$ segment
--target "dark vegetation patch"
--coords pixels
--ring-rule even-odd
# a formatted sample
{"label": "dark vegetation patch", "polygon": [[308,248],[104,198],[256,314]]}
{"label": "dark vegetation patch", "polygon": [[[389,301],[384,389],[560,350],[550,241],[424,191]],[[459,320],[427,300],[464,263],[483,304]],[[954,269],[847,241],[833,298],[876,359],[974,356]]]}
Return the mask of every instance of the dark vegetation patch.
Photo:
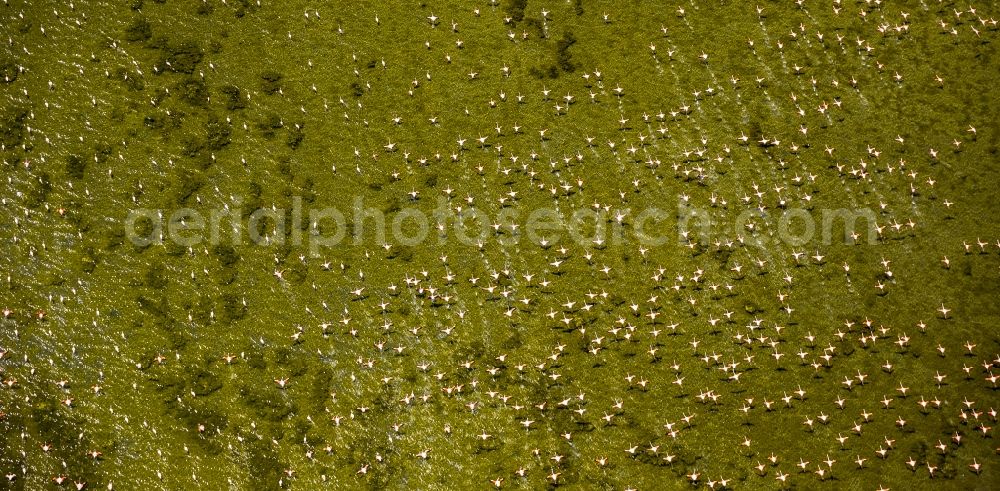
{"label": "dark vegetation patch", "polygon": [[233,111],[244,108],[246,107],[244,98],[239,88],[233,85],[225,85],[220,88],[227,111]]}
{"label": "dark vegetation patch", "polygon": [[66,157],[66,172],[68,176],[74,179],[83,179],[85,170],[87,165],[87,161],[78,155],[74,154],[71,154]]}
{"label": "dark vegetation patch", "polygon": [[147,47],[154,47],[160,50],[160,56],[159,61],[155,65],[159,71],[168,71],[180,73],[191,74],[194,72],[198,64],[202,61],[203,55],[201,47],[195,41],[170,41],[162,40],[153,45],[148,43]]}
{"label": "dark vegetation patch", "polygon": [[282,89],[282,81],[284,77],[281,73],[273,70],[268,70],[261,73],[260,77],[261,81],[261,89],[265,94],[272,95]]}
{"label": "dark vegetation patch", "polygon": [[152,37],[152,27],[148,21],[143,18],[138,18],[125,29],[125,37],[127,41],[135,43],[144,43]]}
{"label": "dark vegetation patch", "polygon": [[503,9],[505,14],[512,19],[512,22],[516,24],[524,19],[525,13],[525,9],[527,8],[528,0],[507,0],[504,4]]}
{"label": "dark vegetation patch", "polygon": [[550,63],[545,65],[535,66],[529,68],[529,74],[538,79],[542,79],[547,78],[554,79],[559,77],[561,73],[571,73],[575,71],[577,67],[570,50],[578,41],[572,32],[566,31],[561,38],[556,41],[553,48],[554,51],[553,56],[554,60]]}

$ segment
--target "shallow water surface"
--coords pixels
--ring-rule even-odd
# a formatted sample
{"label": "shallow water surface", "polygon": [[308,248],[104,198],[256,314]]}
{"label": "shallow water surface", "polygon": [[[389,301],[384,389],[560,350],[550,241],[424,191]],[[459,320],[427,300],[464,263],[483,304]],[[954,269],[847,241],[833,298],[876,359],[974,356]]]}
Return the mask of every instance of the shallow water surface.
{"label": "shallow water surface", "polygon": [[996,431],[1000,366],[1000,229],[992,218],[998,201],[997,8],[992,3],[835,1],[646,3],[597,1],[406,2],[401,4],[239,0],[9,1],[0,6],[0,123],[3,163],[0,215],[0,487],[25,490],[54,487],[186,489],[460,489],[565,487],[579,489],[991,489],[1000,479]]}

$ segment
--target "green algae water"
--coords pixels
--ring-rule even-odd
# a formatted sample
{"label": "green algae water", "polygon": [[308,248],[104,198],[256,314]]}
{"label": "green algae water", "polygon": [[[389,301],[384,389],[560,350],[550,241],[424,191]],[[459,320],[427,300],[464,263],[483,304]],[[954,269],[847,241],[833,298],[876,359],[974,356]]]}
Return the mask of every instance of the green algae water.
{"label": "green algae water", "polygon": [[1000,228],[994,219],[999,198],[997,6],[990,2],[769,1],[648,3],[631,1],[317,2],[252,0],[6,1],[0,8],[0,137],[3,175],[0,215],[0,489],[688,489],[994,489],[1000,482],[996,411],[1000,409]]}

